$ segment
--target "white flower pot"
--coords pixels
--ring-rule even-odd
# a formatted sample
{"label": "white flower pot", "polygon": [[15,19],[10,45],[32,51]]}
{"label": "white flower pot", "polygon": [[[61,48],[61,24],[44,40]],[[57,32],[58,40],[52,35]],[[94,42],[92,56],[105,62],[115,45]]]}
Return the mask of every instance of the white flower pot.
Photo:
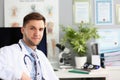
{"label": "white flower pot", "polygon": [[[80,57],[76,56],[75,58],[75,62],[76,68],[82,68],[82,67],[87,61],[87,57],[86,56],[84,57]],[[98,55],[92,55],[92,61],[91,61],[93,65],[99,65],[100,67],[100,56]]]}
{"label": "white flower pot", "polygon": [[86,62],[86,57],[80,57],[76,56],[75,58],[75,62],[76,68],[82,68],[82,67]]}

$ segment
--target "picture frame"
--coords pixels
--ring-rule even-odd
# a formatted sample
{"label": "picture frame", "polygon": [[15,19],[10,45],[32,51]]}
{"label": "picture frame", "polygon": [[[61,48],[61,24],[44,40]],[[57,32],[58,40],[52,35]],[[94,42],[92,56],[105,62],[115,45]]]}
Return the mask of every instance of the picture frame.
{"label": "picture frame", "polygon": [[73,0],[73,20],[75,21],[72,21],[76,24],[83,23],[90,23],[91,19],[90,21],[90,14],[91,10],[90,1],[88,0]]}
{"label": "picture frame", "polygon": [[113,20],[113,5],[112,0],[95,0],[95,24],[98,25],[112,25],[114,21]]}
{"label": "picture frame", "polygon": [[100,54],[103,53],[111,52],[120,51],[120,40],[119,42],[120,38],[120,29],[119,28],[117,29],[112,28],[114,29],[98,29],[98,33],[100,37],[99,39],[96,39],[97,44],[98,42],[99,48],[99,52]]}
{"label": "picture frame", "polygon": [[116,4],[116,24],[120,24],[120,4]]}

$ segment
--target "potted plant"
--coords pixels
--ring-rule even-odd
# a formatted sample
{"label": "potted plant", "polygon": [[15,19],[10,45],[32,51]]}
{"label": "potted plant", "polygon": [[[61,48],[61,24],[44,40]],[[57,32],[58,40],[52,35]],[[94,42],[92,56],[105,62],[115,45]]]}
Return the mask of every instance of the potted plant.
{"label": "potted plant", "polygon": [[72,26],[67,26],[61,25],[62,30],[64,33],[64,35],[62,39],[61,40],[61,44],[65,45],[68,44],[72,47],[75,53],[77,53],[78,56],[85,56],[86,54],[87,48],[87,44],[86,46],[87,41],[91,39],[95,39],[99,38],[99,35],[97,33],[97,28],[95,27],[91,24],[86,23],[82,23],[78,25],[77,24],[77,28],[73,28]]}

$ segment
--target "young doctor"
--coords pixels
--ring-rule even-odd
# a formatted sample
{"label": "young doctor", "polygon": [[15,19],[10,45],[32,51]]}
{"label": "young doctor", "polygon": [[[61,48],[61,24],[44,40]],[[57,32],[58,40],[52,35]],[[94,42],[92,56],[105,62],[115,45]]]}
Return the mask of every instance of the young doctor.
{"label": "young doctor", "polygon": [[[44,17],[40,14],[36,12],[32,12],[24,17],[23,23],[23,27],[21,29],[22,35],[23,33],[23,39],[20,39],[18,43],[19,44],[15,44],[8,46],[4,47],[0,49],[0,79],[7,80],[58,80],[58,79],[55,74],[51,65],[46,57],[42,51],[38,50],[36,46],[40,43],[41,39],[42,39],[45,26],[46,21]],[[37,56],[36,57],[36,60],[35,57],[33,55]]]}

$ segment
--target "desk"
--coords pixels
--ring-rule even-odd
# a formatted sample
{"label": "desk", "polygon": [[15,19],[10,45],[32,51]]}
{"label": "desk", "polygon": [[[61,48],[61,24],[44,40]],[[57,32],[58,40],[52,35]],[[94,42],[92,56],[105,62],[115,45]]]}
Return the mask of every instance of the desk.
{"label": "desk", "polygon": [[61,69],[55,72],[56,74],[60,79],[61,80],[88,80],[86,79],[91,80],[108,80],[108,71],[104,70],[106,69],[101,69],[92,71],[88,74],[84,74],[72,73],[71,73],[67,71],[71,69]]}

